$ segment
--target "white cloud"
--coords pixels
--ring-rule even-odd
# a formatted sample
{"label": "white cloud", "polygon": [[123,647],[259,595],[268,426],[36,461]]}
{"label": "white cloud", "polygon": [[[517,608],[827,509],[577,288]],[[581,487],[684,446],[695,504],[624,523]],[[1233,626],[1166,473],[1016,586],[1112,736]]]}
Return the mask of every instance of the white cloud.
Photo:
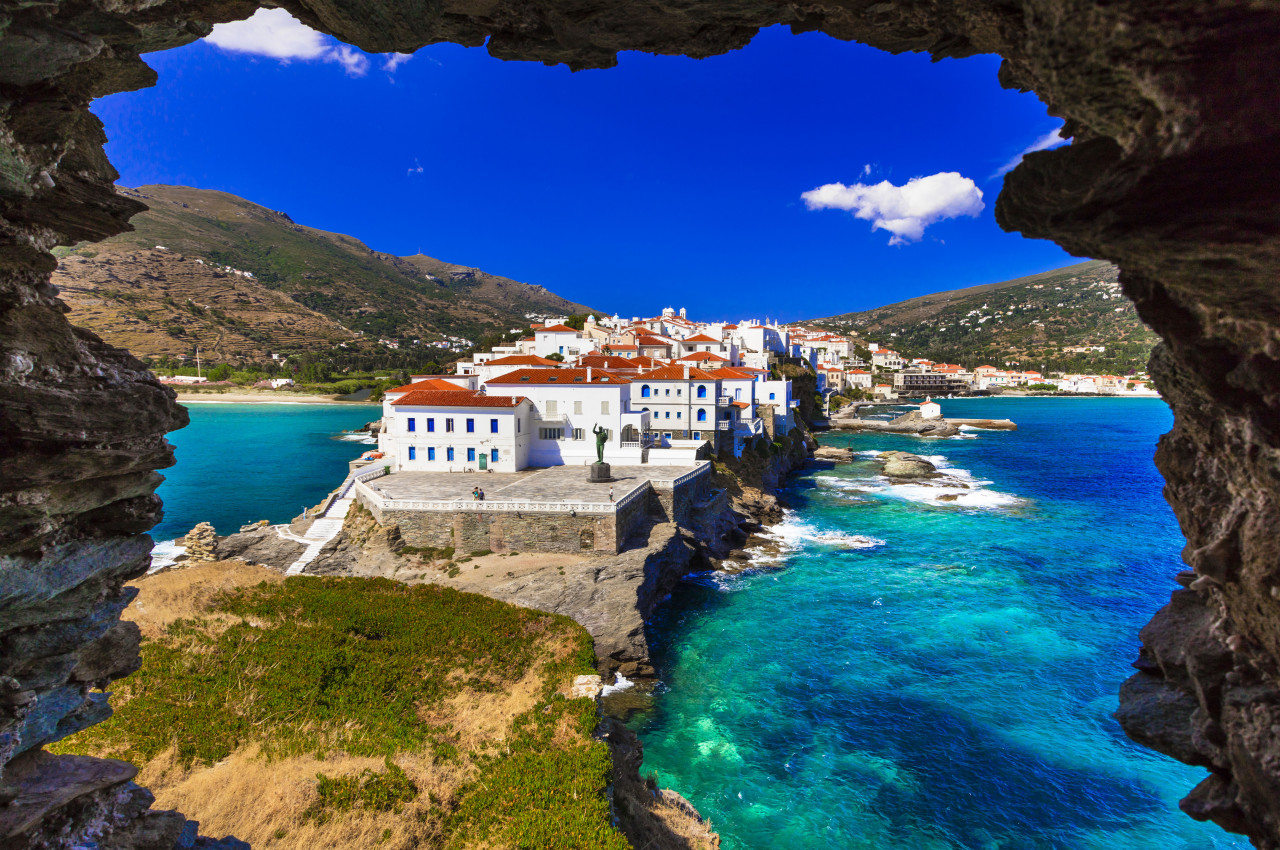
{"label": "white cloud", "polygon": [[[293,60],[331,62],[341,66],[348,75],[355,77],[365,76],[371,65],[368,55],[304,25],[283,9],[276,8],[256,10],[247,20],[216,25],[206,41],[226,51],[273,58],[285,64]],[[409,54],[389,53],[382,67],[390,73],[409,59]]]}
{"label": "white cloud", "polygon": [[424,167],[420,163],[416,157],[415,159],[414,166],[409,167],[407,170],[407,175],[420,174],[424,173]]}
{"label": "white cloud", "polygon": [[389,73],[393,73],[397,68],[407,62],[412,58],[412,54],[400,53],[392,53],[387,56],[382,68]]}
{"label": "white cloud", "polygon": [[863,176],[869,176],[871,173],[872,167],[869,163],[864,165],[863,172]]}
{"label": "white cloud", "polygon": [[886,180],[872,186],[859,183],[849,186],[839,183],[826,184],[801,195],[810,210],[839,209],[851,212],[855,218],[871,221],[873,230],[883,229],[892,233],[889,245],[903,245],[921,238],[926,227],[940,220],[962,216],[976,216],[984,209],[983,194],[973,181],[955,172],[943,172],[928,176],[912,178],[904,186],[896,186]]}
{"label": "white cloud", "polygon": [[299,59],[310,60],[324,58],[333,48],[330,39],[296,20],[284,9],[258,9],[248,20],[216,25],[205,40],[223,49],[235,52],[248,53],[282,60]]}
{"label": "white cloud", "polygon": [[1060,134],[1061,127],[1042,136],[1003,165],[993,174],[992,178],[1003,176],[1020,164],[1024,156],[1030,153],[1049,149],[1069,141]]}

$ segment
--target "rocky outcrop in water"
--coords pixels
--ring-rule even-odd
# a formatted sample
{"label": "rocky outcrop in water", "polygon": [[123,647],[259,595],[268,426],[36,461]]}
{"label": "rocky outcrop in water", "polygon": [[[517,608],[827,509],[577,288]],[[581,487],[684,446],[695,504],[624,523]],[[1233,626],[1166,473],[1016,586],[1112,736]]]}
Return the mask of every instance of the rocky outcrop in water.
{"label": "rocky outcrop in water", "polygon": [[[1270,178],[1280,164],[1280,12],[1270,3],[1136,2],[1089,3],[1076,0],[922,0],[912,3],[848,0],[817,6],[759,0],[632,4],[448,0],[440,6],[359,0],[286,0],[283,6],[309,25],[371,51],[409,51],[436,40],[478,46],[501,58],[561,62],[576,68],[611,66],[620,49],[705,57],[744,46],[761,27],[779,24],[897,51],[927,51],[937,58],[999,53],[1003,86],[1037,91],[1073,144],[1029,155],[1005,180],[995,215],[1004,228],[1056,241],[1072,254],[1114,260],[1142,319],[1165,340],[1152,359],[1152,373],[1176,415],[1157,455],[1196,575],[1186,600],[1171,605],[1147,634],[1139,685],[1125,689],[1124,726],[1140,741],[1165,740],[1158,730],[1189,723],[1195,750],[1166,748],[1209,767],[1211,777],[1186,800],[1188,812],[1250,835],[1261,848],[1280,848],[1280,737],[1269,731],[1280,655],[1280,479],[1280,187]],[[50,282],[53,246],[120,233],[141,203],[115,192],[101,124],[88,110],[90,100],[155,82],[139,54],[193,42],[218,22],[248,17],[258,5],[252,0],[54,1],[6,6],[0,51],[0,442],[0,673],[16,682],[0,709],[0,763],[11,776],[15,759],[105,716],[109,709],[90,687],[128,673],[136,639],[116,629],[125,581],[147,569],[149,541],[143,534],[160,518],[155,471],[173,463],[163,434],[185,424],[185,414],[135,359],[68,325]],[[84,800],[129,786],[121,777],[98,788],[61,784],[62,802],[34,827],[61,830]],[[1229,647],[1232,666],[1220,679],[1187,646],[1202,633]],[[139,817],[93,823],[95,842],[126,835]],[[120,649],[105,666],[90,661],[108,634]],[[1186,698],[1198,704],[1183,723],[1167,707]],[[63,836],[89,841],[89,826],[73,825]],[[133,846],[173,846],[157,833]],[[1170,698],[1148,699],[1156,687]]]}
{"label": "rocky outcrop in water", "polygon": [[882,473],[890,478],[901,479],[913,479],[933,477],[937,474],[937,469],[934,464],[914,454],[898,451],[880,453],[876,458],[883,464]]}

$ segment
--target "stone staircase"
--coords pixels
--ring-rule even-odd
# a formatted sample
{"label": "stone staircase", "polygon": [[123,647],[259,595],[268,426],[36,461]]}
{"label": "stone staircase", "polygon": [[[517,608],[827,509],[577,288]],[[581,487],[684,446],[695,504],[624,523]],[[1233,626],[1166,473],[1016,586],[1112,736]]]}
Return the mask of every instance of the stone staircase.
{"label": "stone staircase", "polygon": [[298,575],[318,556],[322,548],[337,535],[354,500],[350,493],[352,482],[348,482],[343,494],[332,502],[323,515],[315,519],[304,535],[299,536],[291,532],[286,528],[278,529],[279,536],[305,544],[306,548],[298,558],[286,571],[286,575]]}

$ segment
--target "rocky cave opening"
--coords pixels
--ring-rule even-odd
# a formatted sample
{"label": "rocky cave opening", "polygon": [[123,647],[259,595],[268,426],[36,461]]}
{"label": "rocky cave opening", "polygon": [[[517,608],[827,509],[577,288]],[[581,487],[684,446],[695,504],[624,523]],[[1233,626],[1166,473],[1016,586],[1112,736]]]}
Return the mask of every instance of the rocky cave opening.
{"label": "rocky cave opening", "polygon": [[[1150,367],[1176,417],[1155,458],[1187,541],[1181,586],[1142,633],[1136,674],[1122,687],[1119,720],[1134,740],[1210,773],[1180,804],[1187,814],[1249,836],[1259,848],[1280,848],[1280,472],[1280,188],[1280,116],[1280,8],[1268,3],[1090,3],[1079,0],[843,0],[822,5],[765,0],[716,0],[702,4],[447,0],[439,4],[345,0],[288,0],[282,7],[313,28],[371,52],[410,51],[429,43],[486,44],[493,57],[608,68],[623,49],[704,57],[744,46],[762,27],[782,24],[896,52],[926,51],[936,58],[995,53],[1004,58],[998,80],[1006,87],[1034,91],[1065,124],[1073,145],[1030,155],[1008,176],[995,211],[1003,228],[1054,240],[1073,254],[1112,260],[1141,316],[1163,339]],[[8,4],[0,15],[0,354],[0,767],[0,844],[95,838],[102,847],[173,847],[189,827],[180,813],[154,811],[126,763],[46,754],[41,747],[102,720],[110,713],[100,688],[138,668],[138,629],[118,617],[131,598],[123,583],[145,571],[159,511],[157,471],[173,463],[164,434],[185,424],[187,414],[134,357],[69,324],[50,280],[54,247],[121,233],[141,205],[115,193],[101,123],[87,110],[91,99],[155,84],[140,54],[190,43],[219,23],[247,18],[260,6],[253,0],[58,0]]]}

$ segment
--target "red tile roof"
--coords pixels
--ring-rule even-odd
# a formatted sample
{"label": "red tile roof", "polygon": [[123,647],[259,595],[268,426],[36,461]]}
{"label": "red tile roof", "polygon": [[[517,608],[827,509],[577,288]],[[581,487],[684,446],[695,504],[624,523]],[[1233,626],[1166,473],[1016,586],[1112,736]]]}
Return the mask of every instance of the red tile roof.
{"label": "red tile roof", "polygon": [[494,385],[527,384],[587,384],[590,370],[590,385],[613,385],[630,383],[631,380],[602,369],[572,368],[552,369],[520,369],[490,380],[485,384]]}
{"label": "red tile roof", "polygon": [[728,358],[720,356],[711,352],[693,352],[676,359],[683,361],[699,361],[706,362],[710,361],[721,362],[729,362]]}
{"label": "red tile roof", "polygon": [[628,370],[635,371],[642,367],[633,359],[616,356],[593,354],[579,357],[576,365],[583,368],[588,367],[610,370]]}
{"label": "red tile roof", "polygon": [[[695,367],[689,367],[677,365],[670,365],[655,369],[651,371],[642,373],[636,380],[699,380],[712,381],[717,380],[715,375]],[[688,377],[685,373],[686,368],[688,369]]]}
{"label": "red tile roof", "polygon": [[556,361],[534,355],[525,354],[521,355],[510,355],[492,360],[480,365],[515,366],[536,366],[557,367],[561,364]]}
{"label": "red tile roof", "polygon": [[568,327],[562,324],[556,324],[558,325],[545,326],[541,328],[536,328],[537,332],[551,332],[560,333],[567,332],[577,334],[578,332],[576,329]]}
{"label": "red tile roof", "polygon": [[747,402],[735,401],[731,403],[734,407],[746,409],[750,406]]}
{"label": "red tile roof", "polygon": [[690,342],[705,343],[720,343],[721,341],[704,334],[700,334],[684,339],[683,342],[690,343]]}
{"label": "red tile roof", "polygon": [[473,391],[443,379],[433,378],[419,381],[409,384],[386,390],[386,394],[406,393],[418,391],[463,392],[471,392]]}
{"label": "red tile roof", "polygon": [[409,393],[392,403],[396,406],[450,407],[505,408],[512,408],[527,400],[521,396],[486,396],[471,392],[459,393],[420,390]]}

